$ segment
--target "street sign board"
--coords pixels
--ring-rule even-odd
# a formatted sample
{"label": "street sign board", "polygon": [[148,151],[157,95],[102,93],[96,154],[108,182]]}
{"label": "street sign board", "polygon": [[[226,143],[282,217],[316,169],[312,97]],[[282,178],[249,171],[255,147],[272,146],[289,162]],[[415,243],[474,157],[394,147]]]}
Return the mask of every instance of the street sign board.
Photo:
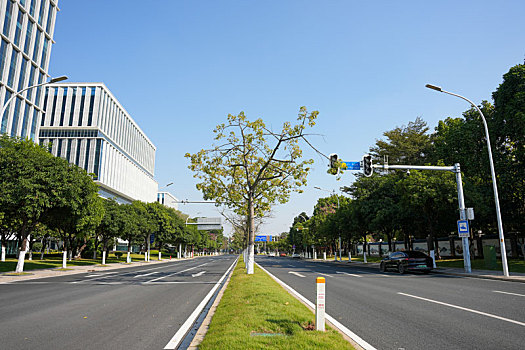
{"label": "street sign board", "polygon": [[151,234],[150,237],[150,244],[153,244],[155,239],[155,235],[153,234]]}
{"label": "street sign board", "polygon": [[360,170],[361,168],[360,162],[342,162],[342,168],[345,170]]}
{"label": "street sign board", "polygon": [[267,236],[263,235],[258,235],[256,236],[255,237],[255,242],[266,242],[267,240]]}
{"label": "street sign board", "polygon": [[469,237],[470,233],[468,220],[458,220],[457,223],[458,227],[458,231],[459,237]]}

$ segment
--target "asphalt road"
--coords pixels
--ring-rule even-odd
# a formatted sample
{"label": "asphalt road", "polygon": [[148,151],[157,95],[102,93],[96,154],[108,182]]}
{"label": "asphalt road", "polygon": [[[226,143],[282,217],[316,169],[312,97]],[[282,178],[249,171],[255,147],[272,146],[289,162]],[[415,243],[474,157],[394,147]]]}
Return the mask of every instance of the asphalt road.
{"label": "asphalt road", "polygon": [[234,255],[206,257],[124,269],[110,270],[99,273],[90,273],[0,284],[0,349],[162,349],[236,259]]}
{"label": "asphalt road", "polygon": [[525,349],[525,284],[521,283],[431,274],[427,275],[413,273],[404,275],[393,272],[381,273],[375,269],[343,263],[336,264],[277,257],[265,257],[257,256],[256,262],[315,304],[315,277],[326,277],[326,312],[375,348],[382,349]]}

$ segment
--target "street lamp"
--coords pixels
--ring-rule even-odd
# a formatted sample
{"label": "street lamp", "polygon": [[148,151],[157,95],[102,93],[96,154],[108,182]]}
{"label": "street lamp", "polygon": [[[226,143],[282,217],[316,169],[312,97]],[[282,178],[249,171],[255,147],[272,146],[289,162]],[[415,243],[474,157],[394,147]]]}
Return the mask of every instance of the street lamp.
{"label": "street lamp", "polygon": [[4,105],[0,113],[0,117],[3,117],[3,115],[7,107],[11,101],[25,91],[33,88],[42,86],[55,83],[58,82],[68,79],[68,77],[66,76],[58,76],[60,77],[52,78],[50,81],[43,83],[30,86],[19,91],[14,94],[10,98]]}
{"label": "street lamp", "polygon": [[[502,258],[503,272],[504,276],[508,277],[509,275],[506,252],[502,220],[501,216],[498,192],[495,172],[494,167],[490,141],[488,128],[486,120],[482,112],[477,105],[467,98],[457,94],[443,90],[441,87],[429,84],[425,84],[427,88],[451,95],[462,99],[468,102],[477,110],[481,117],[483,122],[488,150],[491,173],[496,211],[501,253]],[[465,213],[463,210],[460,214],[462,220],[466,219],[465,217]]]}
{"label": "street lamp", "polygon": [[[315,189],[331,193],[331,194],[337,198],[337,209],[339,209],[340,205],[339,200],[339,196],[337,196],[335,190],[330,191],[319,187],[318,186],[314,186]],[[338,237],[339,245],[339,260],[341,263],[342,259],[342,253],[341,240],[340,231],[339,233],[339,239]],[[337,259],[337,255],[335,259],[336,261]]]}

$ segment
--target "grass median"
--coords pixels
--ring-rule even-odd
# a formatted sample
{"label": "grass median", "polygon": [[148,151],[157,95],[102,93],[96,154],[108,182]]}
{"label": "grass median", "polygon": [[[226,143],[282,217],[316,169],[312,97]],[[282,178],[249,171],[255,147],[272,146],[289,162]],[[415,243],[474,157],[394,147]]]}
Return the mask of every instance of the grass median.
{"label": "grass median", "polygon": [[[337,331],[328,327],[326,332],[315,331],[314,314],[260,269],[256,266],[254,275],[247,275],[241,258],[233,273],[228,285],[213,317],[208,331],[203,341],[199,346],[199,350],[214,349],[260,349],[264,348],[279,349],[354,349]],[[315,288],[315,281],[312,281],[312,288]]]}

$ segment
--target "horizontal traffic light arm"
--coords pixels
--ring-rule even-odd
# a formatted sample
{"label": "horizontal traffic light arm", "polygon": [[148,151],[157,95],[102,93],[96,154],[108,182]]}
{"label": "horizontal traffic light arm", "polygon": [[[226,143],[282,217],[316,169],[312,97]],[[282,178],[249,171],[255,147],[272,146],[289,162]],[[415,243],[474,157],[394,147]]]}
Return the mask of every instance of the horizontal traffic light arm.
{"label": "horizontal traffic light arm", "polygon": [[406,165],[387,165],[373,164],[372,167],[377,169],[390,170],[424,170],[445,171],[458,172],[460,171],[459,166],[428,166]]}

